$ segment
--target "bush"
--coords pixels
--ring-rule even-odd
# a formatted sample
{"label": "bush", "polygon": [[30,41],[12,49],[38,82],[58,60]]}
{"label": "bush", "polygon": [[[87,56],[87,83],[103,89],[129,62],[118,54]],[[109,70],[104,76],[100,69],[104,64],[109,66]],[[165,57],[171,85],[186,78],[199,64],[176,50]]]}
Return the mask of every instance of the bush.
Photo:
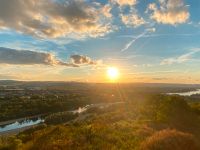
{"label": "bush", "polygon": [[64,123],[71,120],[75,119],[78,115],[79,114],[75,114],[71,112],[58,112],[60,113],[55,113],[46,117],[45,119],[45,123],[48,124],[54,124],[52,125],[57,124]]}
{"label": "bush", "polygon": [[0,150],[21,150],[22,142],[19,138],[18,140],[15,136],[7,136],[9,137],[6,136],[4,137],[0,137]]}
{"label": "bush", "polygon": [[157,132],[145,140],[141,145],[140,150],[199,150],[200,147],[199,147],[197,142],[192,134],[182,132],[175,130],[166,129]]}

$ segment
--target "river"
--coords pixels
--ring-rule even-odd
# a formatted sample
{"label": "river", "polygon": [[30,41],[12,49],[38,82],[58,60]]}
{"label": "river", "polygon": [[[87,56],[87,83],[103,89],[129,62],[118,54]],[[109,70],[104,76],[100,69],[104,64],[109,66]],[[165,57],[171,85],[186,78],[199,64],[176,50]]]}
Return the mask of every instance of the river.
{"label": "river", "polygon": [[0,133],[3,132],[11,130],[18,129],[26,127],[31,126],[44,122],[44,120],[40,118],[39,118],[35,120],[29,120],[31,119],[25,120],[24,120],[21,122],[16,121],[16,122],[6,125],[5,125],[2,127],[0,127]]}
{"label": "river", "polygon": [[196,90],[187,92],[173,93],[166,93],[169,95],[175,95],[186,96],[190,96],[198,94],[200,94],[200,89],[198,89]]}
{"label": "river", "polygon": [[[15,121],[6,121],[11,123],[5,124],[0,124],[0,135],[7,132],[13,131],[15,131],[13,130],[18,131],[18,129],[26,129],[39,124],[44,122],[45,120],[40,117],[39,117],[35,119],[26,119],[20,120],[20,121],[16,119]],[[87,105],[83,107],[78,107],[80,108],[76,109],[68,112],[78,113],[79,113],[79,114],[84,112],[88,109],[94,107],[101,107],[99,108],[105,107],[116,104],[125,103],[123,102],[115,102],[113,103],[103,103],[93,104]]]}

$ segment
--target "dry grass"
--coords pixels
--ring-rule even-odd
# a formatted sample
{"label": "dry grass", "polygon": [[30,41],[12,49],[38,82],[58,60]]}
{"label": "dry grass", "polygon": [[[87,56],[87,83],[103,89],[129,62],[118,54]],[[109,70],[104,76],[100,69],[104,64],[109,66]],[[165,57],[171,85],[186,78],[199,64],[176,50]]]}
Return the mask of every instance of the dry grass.
{"label": "dry grass", "polygon": [[200,148],[198,145],[199,143],[197,142],[192,134],[182,132],[175,130],[166,129],[157,132],[145,140],[141,145],[140,149],[143,150],[200,150]]}

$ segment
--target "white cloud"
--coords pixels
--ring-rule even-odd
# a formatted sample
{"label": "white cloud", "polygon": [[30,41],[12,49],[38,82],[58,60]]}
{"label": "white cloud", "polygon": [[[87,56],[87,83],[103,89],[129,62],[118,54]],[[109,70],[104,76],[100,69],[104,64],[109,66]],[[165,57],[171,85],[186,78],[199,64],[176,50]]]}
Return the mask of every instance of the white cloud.
{"label": "white cloud", "polygon": [[137,3],[137,0],[112,0],[112,2],[114,2],[121,6],[124,6],[131,5],[129,6],[134,5]]}
{"label": "white cloud", "polygon": [[126,25],[136,27],[138,27],[146,23],[144,19],[136,14],[131,13],[127,15],[121,15],[122,22]]}
{"label": "white cloud", "polygon": [[156,28],[152,27],[154,28],[147,28],[146,30],[151,33],[155,32],[156,30]]}
{"label": "white cloud", "polygon": [[163,65],[169,65],[177,63],[182,63],[187,62],[192,59],[192,56],[199,51],[193,51],[188,53],[187,53],[177,57],[168,58],[163,60],[160,64]]}
{"label": "white cloud", "polygon": [[13,29],[19,32],[44,38],[46,37],[51,38],[61,37],[74,34],[78,34],[80,36],[91,36],[93,37],[106,35],[104,34],[111,32],[111,25],[105,21],[108,16],[109,18],[111,14],[109,14],[110,8],[107,6],[98,5],[95,3],[90,3],[85,1],[79,0],[67,0],[63,1],[47,0],[37,1],[39,0],[0,0],[0,28],[8,28]]}
{"label": "white cloud", "polygon": [[125,51],[131,47],[133,43],[134,43],[139,39],[143,37],[145,37],[146,34],[149,33],[155,32],[156,29],[154,28],[147,28],[144,32],[135,37],[129,42],[124,46],[125,47],[121,49],[121,52]]}
{"label": "white cloud", "polygon": [[149,4],[148,9],[148,10],[152,11],[151,18],[155,20],[156,22],[164,24],[169,24],[174,25],[184,23],[188,20],[190,15],[188,11],[188,6],[184,4],[183,0],[159,0],[160,6],[159,8],[155,3],[153,3]]}
{"label": "white cloud", "polygon": [[127,26],[131,27],[135,27],[135,28],[140,26],[146,24],[146,22],[143,17],[141,17],[138,13],[137,9],[136,9],[135,5],[137,2],[137,0],[127,1],[128,0],[123,0],[117,3],[120,3],[120,6],[125,6],[123,5],[127,6],[125,5],[129,6],[129,7],[128,11],[122,8],[126,8],[124,7],[120,7],[120,12],[119,16],[121,17],[122,24],[123,23]]}
{"label": "white cloud", "polygon": [[105,16],[108,18],[111,18],[112,16],[112,12],[111,14],[112,7],[108,4],[104,6],[103,6],[101,11],[104,15]]}
{"label": "white cloud", "polygon": [[125,45],[123,49],[121,49],[121,52],[125,51],[130,48],[130,45],[131,47],[133,43],[134,43],[139,39],[143,37],[146,33],[146,31],[142,33],[135,38],[133,39]]}

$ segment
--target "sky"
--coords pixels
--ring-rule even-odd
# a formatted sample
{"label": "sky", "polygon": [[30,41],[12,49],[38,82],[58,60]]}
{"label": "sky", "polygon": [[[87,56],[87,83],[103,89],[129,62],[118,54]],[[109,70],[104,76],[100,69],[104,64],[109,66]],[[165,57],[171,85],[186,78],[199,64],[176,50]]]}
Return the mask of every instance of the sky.
{"label": "sky", "polygon": [[6,80],[45,81],[66,81],[89,82],[109,82],[106,72],[107,68],[113,66],[119,69],[120,76],[117,82],[180,83],[200,83],[200,14],[200,0],[42,0],[0,0],[0,79]]}

